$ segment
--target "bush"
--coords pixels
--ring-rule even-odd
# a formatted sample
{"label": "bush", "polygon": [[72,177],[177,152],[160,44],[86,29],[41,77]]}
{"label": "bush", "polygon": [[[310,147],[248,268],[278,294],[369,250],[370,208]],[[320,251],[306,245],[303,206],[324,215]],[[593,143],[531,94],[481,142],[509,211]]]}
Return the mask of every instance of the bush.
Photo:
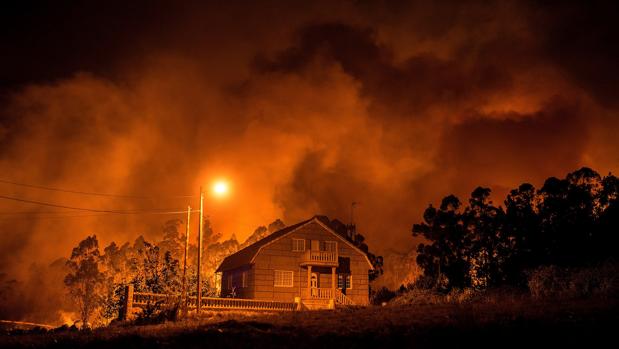
{"label": "bush", "polygon": [[617,275],[618,269],[616,263],[608,262],[600,266],[596,267],[567,269],[569,268],[560,268],[553,265],[540,267],[529,273],[528,282],[529,291],[533,297],[538,299],[551,298],[565,298],[616,297],[619,292],[618,280]]}
{"label": "bush", "polygon": [[414,305],[454,304],[460,304],[469,303],[480,298],[480,295],[484,292],[477,291],[471,288],[460,289],[454,288],[448,291],[444,289],[418,287],[420,285],[413,284],[409,284],[405,291],[396,296],[391,302],[392,304],[401,305],[405,304]]}
{"label": "bush", "polygon": [[170,304],[166,304],[161,302],[157,302],[153,303],[148,303],[143,310],[137,317],[134,323],[138,325],[153,324],[160,324],[169,321],[176,321],[179,315],[180,305],[178,302]]}
{"label": "bush", "polygon": [[407,286],[408,290],[412,289],[416,289],[429,290],[435,288],[437,283],[435,278],[427,275],[423,275],[419,277],[412,283]]}
{"label": "bush", "polygon": [[388,302],[394,298],[395,296],[396,298],[396,292],[393,291],[384,286],[377,291],[371,293],[370,299],[372,304],[376,305],[380,305],[384,302]]}

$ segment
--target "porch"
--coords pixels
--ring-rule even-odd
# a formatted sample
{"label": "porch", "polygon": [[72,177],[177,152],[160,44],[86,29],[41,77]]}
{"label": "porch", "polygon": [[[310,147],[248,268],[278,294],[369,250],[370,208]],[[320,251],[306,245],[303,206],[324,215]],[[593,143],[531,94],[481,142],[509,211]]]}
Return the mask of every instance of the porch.
{"label": "porch", "polygon": [[325,308],[334,308],[336,304],[343,305],[354,305],[355,303],[343,293],[338,287],[338,279],[337,268],[334,266],[328,268],[324,267],[307,265],[307,287],[301,289],[301,300],[306,307],[310,309]]}

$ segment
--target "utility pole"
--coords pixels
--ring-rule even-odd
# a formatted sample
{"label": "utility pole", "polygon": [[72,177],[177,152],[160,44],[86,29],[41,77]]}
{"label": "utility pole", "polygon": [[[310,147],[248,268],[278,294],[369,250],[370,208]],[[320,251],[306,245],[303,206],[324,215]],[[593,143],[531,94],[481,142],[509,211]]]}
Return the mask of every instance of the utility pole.
{"label": "utility pole", "polygon": [[184,252],[183,270],[182,285],[182,291],[181,302],[182,310],[185,315],[187,314],[187,289],[186,276],[187,264],[189,245],[190,221],[191,206],[188,206],[187,214],[186,227],[185,249]]}
{"label": "utility pole", "polygon": [[203,228],[203,210],[204,194],[201,186],[200,189],[200,203],[198,233],[198,254],[197,277],[197,295],[196,312],[199,316],[200,313],[202,293],[201,286],[201,274],[202,252]]}

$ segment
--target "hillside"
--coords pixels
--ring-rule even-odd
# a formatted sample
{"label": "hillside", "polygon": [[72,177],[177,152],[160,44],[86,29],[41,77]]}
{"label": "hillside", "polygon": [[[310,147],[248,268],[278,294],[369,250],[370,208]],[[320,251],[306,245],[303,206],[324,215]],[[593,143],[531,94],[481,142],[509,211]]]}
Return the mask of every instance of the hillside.
{"label": "hillside", "polygon": [[374,307],[328,311],[276,314],[208,313],[199,319],[191,319],[172,323],[144,326],[113,326],[89,332],[61,331],[21,331],[5,332],[0,338],[0,348],[53,348],[60,347],[83,348],[122,347],[145,348],[197,348],[206,346],[221,348],[258,347],[300,348],[333,347],[398,347],[433,348],[454,345],[458,347],[516,347],[535,345],[546,345],[550,347],[597,346],[612,338],[619,322],[618,302],[606,300],[575,301],[568,304],[557,302],[538,302],[522,299],[507,299],[481,303]]}

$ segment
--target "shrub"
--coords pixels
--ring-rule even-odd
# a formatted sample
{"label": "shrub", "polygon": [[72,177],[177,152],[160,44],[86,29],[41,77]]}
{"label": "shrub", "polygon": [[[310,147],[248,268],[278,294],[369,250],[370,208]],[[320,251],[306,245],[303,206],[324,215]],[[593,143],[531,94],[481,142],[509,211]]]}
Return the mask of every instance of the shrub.
{"label": "shrub", "polygon": [[163,323],[167,321],[176,321],[178,318],[180,308],[180,304],[177,302],[170,304],[166,304],[162,302],[156,302],[152,303],[149,303],[146,305],[141,313],[139,313],[134,323],[139,325],[152,324],[159,324]]}
{"label": "shrub", "polygon": [[393,291],[383,286],[383,287],[372,293],[370,297],[371,299],[371,303],[375,305],[379,305],[383,303],[384,302],[388,302],[393,299],[396,295],[396,292]]}
{"label": "shrub", "polygon": [[437,286],[436,285],[436,278],[431,276],[425,275],[421,275],[423,276],[418,277],[414,282],[409,284],[407,288],[410,290],[411,289],[419,289],[428,290],[432,289]]}
{"label": "shrub", "polygon": [[564,272],[556,266],[552,265],[550,266],[543,266],[536,269],[530,273],[528,280],[528,285],[531,295],[535,298],[544,298],[556,296],[562,292],[566,287]]}
{"label": "shrub", "polygon": [[576,268],[572,269],[562,268],[553,265],[540,267],[529,273],[528,282],[529,291],[533,297],[538,299],[549,298],[588,298],[596,296],[603,297],[610,297],[617,296],[619,290],[617,274],[617,264],[608,262],[600,266],[585,268]]}

